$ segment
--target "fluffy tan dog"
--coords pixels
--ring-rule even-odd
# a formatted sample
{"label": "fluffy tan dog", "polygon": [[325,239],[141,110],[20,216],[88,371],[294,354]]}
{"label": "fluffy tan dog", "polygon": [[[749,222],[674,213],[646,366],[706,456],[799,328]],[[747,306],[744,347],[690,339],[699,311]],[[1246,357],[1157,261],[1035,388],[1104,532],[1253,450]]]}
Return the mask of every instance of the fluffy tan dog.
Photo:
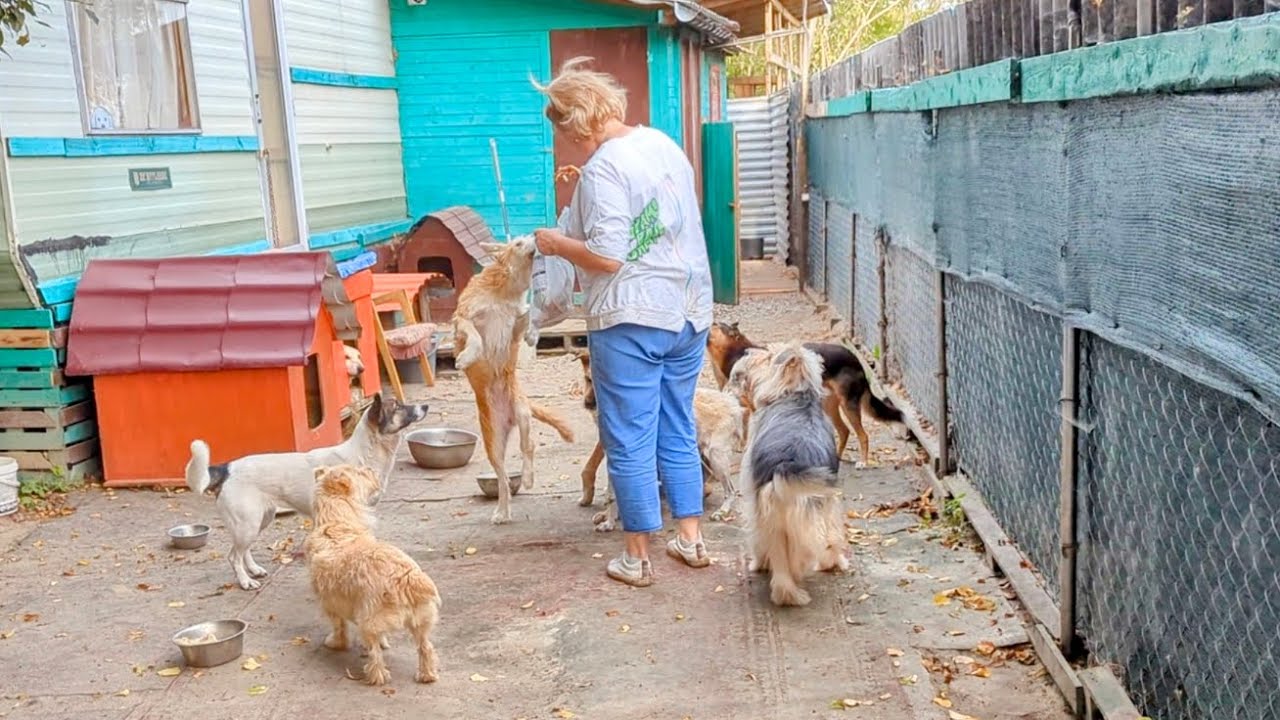
{"label": "fluffy tan dog", "polygon": [[850,562],[845,558],[838,481],[839,460],[830,418],[825,411],[821,359],[797,342],[785,346],[753,351],[735,369],[741,368],[750,387],[753,412],[743,464],[741,484],[752,489],[751,537],[753,550],[750,570],[770,572],[771,601],[777,605],[808,605],[812,596],[800,585],[812,571],[847,570]]}
{"label": "fluffy tan dog", "polygon": [[304,544],[310,571],[312,587],[319,599],[323,611],[333,624],[333,632],[325,639],[325,646],[336,651],[348,649],[347,622],[354,624],[369,658],[364,668],[365,682],[381,686],[391,678],[381,651],[386,647],[386,633],[403,628],[411,633],[418,648],[417,682],[432,683],[438,678],[437,657],[429,636],[438,619],[441,598],[434,583],[412,558],[398,548],[374,538],[368,500],[379,488],[378,476],[366,468],[349,465],[316,468],[314,476],[317,484],[314,505],[314,527]]}
{"label": "fluffy tan dog", "polygon": [[[465,373],[475,396],[486,454],[497,477],[506,479],[505,457],[508,438],[513,428],[518,428],[521,442],[523,488],[533,486],[534,442],[530,432],[530,417],[535,418],[555,428],[565,441],[573,442],[573,432],[564,421],[547,410],[530,402],[521,389],[516,372],[518,350],[529,324],[528,309],[523,302],[531,283],[535,246],[532,236],[521,236],[506,244],[485,244],[484,248],[495,260],[470,281],[460,295],[454,316],[455,366]],[[499,481],[498,506],[491,517],[494,524],[511,522],[511,494],[509,483]]]}

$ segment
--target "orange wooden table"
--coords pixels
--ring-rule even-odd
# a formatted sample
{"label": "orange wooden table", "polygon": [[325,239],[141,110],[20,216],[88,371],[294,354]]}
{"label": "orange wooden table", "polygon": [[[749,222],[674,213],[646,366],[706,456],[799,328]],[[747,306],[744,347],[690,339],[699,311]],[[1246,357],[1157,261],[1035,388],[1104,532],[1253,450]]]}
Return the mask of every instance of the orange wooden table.
{"label": "orange wooden table", "polygon": [[[400,290],[408,291],[411,299],[415,298],[428,281],[434,278],[441,277],[440,273],[374,273],[372,277],[372,296],[377,297]],[[401,310],[399,304],[393,301],[387,301],[375,306],[376,312],[389,312]]]}

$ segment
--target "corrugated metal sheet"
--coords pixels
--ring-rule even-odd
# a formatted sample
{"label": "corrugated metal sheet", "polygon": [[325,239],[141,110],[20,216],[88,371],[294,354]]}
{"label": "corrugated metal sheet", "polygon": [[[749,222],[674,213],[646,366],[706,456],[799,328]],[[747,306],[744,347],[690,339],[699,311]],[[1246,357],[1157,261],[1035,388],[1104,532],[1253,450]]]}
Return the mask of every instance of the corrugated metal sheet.
{"label": "corrugated metal sheet", "polygon": [[79,283],[70,326],[67,375],[99,375],[154,371],[207,371],[225,369],[304,365],[315,339],[315,324],[323,301],[340,336],[358,337],[360,326],[329,252],[298,253],[96,261],[89,263]]}
{"label": "corrugated metal sheet", "polygon": [[770,97],[733,99],[728,102],[729,120],[734,123],[739,142],[739,199],[741,211],[739,234],[740,239],[762,240],[766,257],[775,255],[789,244],[788,184],[789,168],[787,115],[788,99],[786,93],[777,93]]}

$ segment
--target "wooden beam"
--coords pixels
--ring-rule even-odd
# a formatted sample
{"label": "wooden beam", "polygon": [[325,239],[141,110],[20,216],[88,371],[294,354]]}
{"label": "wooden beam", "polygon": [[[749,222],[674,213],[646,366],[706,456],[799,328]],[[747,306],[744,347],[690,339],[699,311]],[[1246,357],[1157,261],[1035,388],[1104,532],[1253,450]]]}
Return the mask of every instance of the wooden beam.
{"label": "wooden beam", "polygon": [[1064,697],[1076,718],[1084,718],[1085,702],[1085,695],[1083,686],[1074,669],[1060,652],[1052,637],[1043,625],[1037,623],[1027,628],[1029,637],[1037,655]]}
{"label": "wooden beam", "polygon": [[1086,703],[1085,718],[1094,718],[1096,713],[1106,720],[1139,720],[1143,717],[1130,700],[1120,682],[1106,666],[1097,666],[1080,671],[1077,675],[1083,686]]}

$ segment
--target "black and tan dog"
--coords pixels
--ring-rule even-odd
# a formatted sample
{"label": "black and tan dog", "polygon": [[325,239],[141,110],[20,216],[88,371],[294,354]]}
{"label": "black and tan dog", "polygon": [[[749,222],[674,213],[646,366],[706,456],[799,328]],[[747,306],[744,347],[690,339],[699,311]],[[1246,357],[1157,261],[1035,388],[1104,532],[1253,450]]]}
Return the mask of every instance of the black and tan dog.
{"label": "black and tan dog", "polygon": [[[903,420],[901,412],[888,401],[877,397],[873,392],[864,367],[855,354],[844,346],[832,343],[805,343],[803,347],[817,355],[822,362],[822,381],[829,391],[824,401],[824,408],[834,425],[838,438],[838,453],[842,456],[847,446],[850,423],[858,439],[862,465],[869,463],[869,438],[863,426],[864,413],[880,422],[900,425]],[[707,345],[718,384],[723,388],[738,361],[754,350],[764,350],[763,346],[752,341],[739,330],[737,323],[715,322],[710,329]],[[750,390],[740,396],[749,415],[752,411]],[[841,419],[841,407],[848,418],[848,423]]]}

